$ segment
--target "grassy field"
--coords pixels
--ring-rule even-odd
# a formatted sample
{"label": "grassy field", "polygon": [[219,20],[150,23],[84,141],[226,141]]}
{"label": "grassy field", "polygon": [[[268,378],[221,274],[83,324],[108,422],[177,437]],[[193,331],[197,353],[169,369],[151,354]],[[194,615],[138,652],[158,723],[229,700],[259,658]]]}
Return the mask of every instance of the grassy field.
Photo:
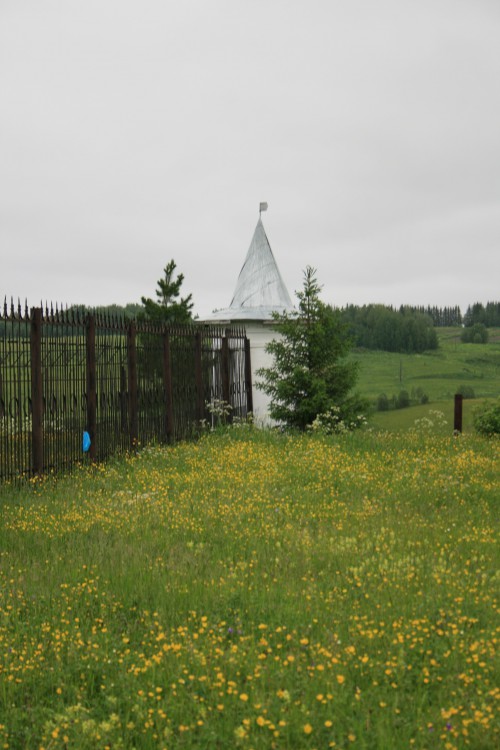
{"label": "grassy field", "polygon": [[358,391],[374,405],[379,395],[385,393],[390,399],[404,389],[417,402],[420,393],[426,393],[430,402],[426,405],[419,405],[404,409],[376,413],[371,420],[375,427],[392,430],[406,430],[413,426],[415,420],[428,415],[429,410],[442,411],[449,426],[445,430],[437,429],[443,434],[453,426],[454,395],[463,386],[472,388],[475,398],[464,400],[464,431],[472,431],[473,413],[485,400],[500,397],[500,329],[489,329],[489,344],[465,344],[460,341],[461,328],[438,329],[439,349],[431,352],[410,355],[366,350],[353,352],[352,356],[360,365]]}
{"label": "grassy field", "polygon": [[244,428],[169,448],[150,448],[131,458],[22,487],[0,489],[0,748],[93,748],[270,748],[491,749],[499,747],[498,592],[498,516],[500,442],[466,435],[456,438],[410,432],[405,436],[368,432],[327,439],[311,435],[292,437]]}

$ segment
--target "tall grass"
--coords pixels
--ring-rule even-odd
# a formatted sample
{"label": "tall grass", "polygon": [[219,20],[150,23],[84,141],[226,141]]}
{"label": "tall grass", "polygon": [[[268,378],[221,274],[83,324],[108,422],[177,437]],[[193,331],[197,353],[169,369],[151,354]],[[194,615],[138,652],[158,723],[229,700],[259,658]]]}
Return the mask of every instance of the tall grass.
{"label": "tall grass", "polygon": [[15,748],[331,748],[496,748],[500,739],[495,707],[498,702],[498,553],[497,538],[500,443],[467,436],[457,438],[421,435],[357,434],[333,438],[282,435],[235,429],[188,444],[145,450],[136,457],[78,471],[70,477],[32,482],[28,488],[2,488],[0,499],[0,746]]}

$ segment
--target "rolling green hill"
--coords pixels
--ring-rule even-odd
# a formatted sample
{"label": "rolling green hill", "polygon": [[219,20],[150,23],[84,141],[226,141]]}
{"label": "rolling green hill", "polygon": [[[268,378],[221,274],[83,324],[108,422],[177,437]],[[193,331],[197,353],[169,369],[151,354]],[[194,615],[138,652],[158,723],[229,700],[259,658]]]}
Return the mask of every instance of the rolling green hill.
{"label": "rolling green hill", "polygon": [[[414,420],[427,416],[430,409],[443,412],[449,425],[453,426],[454,395],[465,387],[475,397],[464,399],[464,431],[472,429],[472,416],[474,408],[486,399],[494,399],[500,395],[500,328],[489,329],[489,342],[485,344],[465,344],[460,341],[461,328],[438,328],[439,349],[423,354],[402,354],[379,351],[353,350],[351,357],[360,363],[360,373],[358,383],[358,391],[369,400],[375,410],[378,396],[383,393],[391,400],[404,390],[409,394],[412,405],[404,409],[392,409],[387,412],[375,412],[372,419],[373,425],[389,429],[406,429],[414,424]],[[428,403],[420,404],[424,394],[428,399]]]}

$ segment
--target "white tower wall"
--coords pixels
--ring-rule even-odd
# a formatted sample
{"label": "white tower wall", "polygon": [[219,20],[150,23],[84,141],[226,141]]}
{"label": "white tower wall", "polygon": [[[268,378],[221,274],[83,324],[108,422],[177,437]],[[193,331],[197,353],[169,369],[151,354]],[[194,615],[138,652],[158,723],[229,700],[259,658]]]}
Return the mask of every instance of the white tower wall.
{"label": "white tower wall", "polygon": [[266,352],[265,348],[268,343],[274,339],[279,338],[280,334],[269,323],[265,323],[254,321],[245,321],[244,324],[246,330],[246,334],[250,342],[250,353],[251,359],[252,381],[253,413],[256,424],[261,425],[271,424],[272,422],[269,413],[269,396],[256,387],[256,383],[259,379],[257,372],[261,367],[268,367],[272,365],[273,359],[272,355]]}

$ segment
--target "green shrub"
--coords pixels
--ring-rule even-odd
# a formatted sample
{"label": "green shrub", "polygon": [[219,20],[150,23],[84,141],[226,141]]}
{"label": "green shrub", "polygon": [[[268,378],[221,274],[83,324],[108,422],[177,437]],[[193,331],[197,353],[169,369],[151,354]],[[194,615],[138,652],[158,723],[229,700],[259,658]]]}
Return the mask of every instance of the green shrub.
{"label": "green shrub", "polygon": [[380,411],[388,411],[389,409],[389,400],[386,394],[382,393],[378,396],[377,401],[377,410]]}
{"label": "green shrub", "polygon": [[477,410],[474,415],[474,426],[477,432],[484,436],[500,435],[500,398],[497,402],[484,405],[482,408]]}
{"label": "green shrub", "polygon": [[488,331],[486,327],[483,323],[477,323],[469,327],[465,327],[462,332],[461,337],[461,341],[465,343],[479,343],[479,344],[488,342]]}
{"label": "green shrub", "polygon": [[406,390],[402,390],[398,395],[396,401],[395,407],[399,409],[409,407],[410,403],[410,398],[408,393]]}
{"label": "green shrub", "polygon": [[475,393],[473,387],[469,385],[460,385],[456,392],[458,395],[462,395],[463,399],[474,399],[475,397]]}

